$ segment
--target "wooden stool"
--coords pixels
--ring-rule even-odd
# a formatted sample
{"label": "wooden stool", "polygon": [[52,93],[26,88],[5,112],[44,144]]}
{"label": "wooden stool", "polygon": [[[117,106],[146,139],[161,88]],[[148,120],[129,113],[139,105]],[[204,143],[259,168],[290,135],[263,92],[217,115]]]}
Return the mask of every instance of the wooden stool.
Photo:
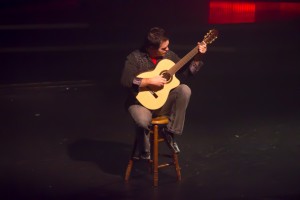
{"label": "wooden stool", "polygon": [[[160,116],[152,119],[152,130],[150,130],[151,136],[151,160],[150,158],[149,162],[151,165],[151,170],[153,173],[153,184],[155,187],[158,186],[158,169],[165,167],[172,166],[174,166],[176,171],[177,176],[177,180],[180,181],[181,179],[181,173],[178,160],[178,155],[172,151],[172,155],[170,157],[172,158],[172,162],[159,164],[159,143],[165,141],[164,138],[160,137],[159,132],[161,126],[166,126],[169,122],[168,118],[164,116]],[[133,152],[129,161],[127,168],[126,167],[125,179],[126,183],[129,179],[130,175],[133,164],[137,159],[134,158],[134,153],[137,146],[137,142],[135,139],[133,150]]]}

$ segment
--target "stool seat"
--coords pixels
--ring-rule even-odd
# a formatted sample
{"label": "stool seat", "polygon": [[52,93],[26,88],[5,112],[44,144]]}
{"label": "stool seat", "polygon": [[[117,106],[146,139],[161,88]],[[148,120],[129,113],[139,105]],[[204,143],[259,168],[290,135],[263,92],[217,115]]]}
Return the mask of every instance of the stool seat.
{"label": "stool seat", "polygon": [[[158,169],[159,169],[170,166],[175,166],[175,168],[177,176],[177,180],[180,181],[181,179],[181,174],[178,159],[178,154],[177,154],[172,151],[171,155],[167,156],[173,160],[169,163],[160,163],[159,165],[159,143],[165,141],[163,137],[160,137],[159,131],[169,123],[169,120],[167,116],[159,116],[151,119],[153,120],[151,120],[152,127],[150,131],[151,137],[151,160],[150,158],[149,163],[151,166],[151,171],[153,174],[153,186],[158,186]],[[135,139],[135,141],[131,157],[128,164],[127,169],[126,167],[125,179],[126,183],[129,179],[130,175],[133,164],[136,160],[134,156],[135,149],[137,145],[137,141]]]}
{"label": "stool seat", "polygon": [[156,125],[164,125],[165,123],[165,125],[169,123],[169,121],[168,117],[164,116],[159,116],[151,119],[153,120],[151,121],[152,125],[158,124]]}

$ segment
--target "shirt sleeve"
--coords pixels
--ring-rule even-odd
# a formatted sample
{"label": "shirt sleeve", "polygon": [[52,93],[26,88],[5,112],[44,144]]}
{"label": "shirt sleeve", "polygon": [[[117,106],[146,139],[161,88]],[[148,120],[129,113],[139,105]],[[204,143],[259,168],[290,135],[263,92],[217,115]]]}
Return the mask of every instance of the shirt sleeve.
{"label": "shirt sleeve", "polygon": [[195,75],[200,69],[203,65],[203,62],[201,61],[195,62],[197,61],[193,61],[190,63],[189,70],[191,74],[191,75]]}
{"label": "shirt sleeve", "polygon": [[133,54],[129,54],[126,59],[125,64],[121,77],[121,85],[127,88],[130,88],[134,85],[132,84],[138,85],[139,80],[135,80],[136,74],[137,76],[138,71],[136,65],[137,67],[137,62]]}
{"label": "shirt sleeve", "polygon": [[133,84],[137,86],[140,86],[142,79],[142,78],[135,77],[133,80]]}

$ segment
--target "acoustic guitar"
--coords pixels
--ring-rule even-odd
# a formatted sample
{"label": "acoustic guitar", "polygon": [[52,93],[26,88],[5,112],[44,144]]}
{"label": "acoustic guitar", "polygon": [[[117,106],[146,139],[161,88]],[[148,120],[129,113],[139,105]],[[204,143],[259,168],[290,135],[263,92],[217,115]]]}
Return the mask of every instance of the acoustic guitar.
{"label": "acoustic guitar", "polygon": [[[150,71],[142,73],[137,76],[139,78],[151,78],[155,76],[162,75],[168,82],[161,88],[145,87],[140,89],[136,97],[139,102],[145,107],[151,110],[155,110],[161,108],[165,103],[171,90],[179,85],[180,81],[175,76],[176,72],[180,69],[198,53],[198,46],[196,46],[187,54],[175,64],[174,62],[168,59],[164,59],[159,62],[153,71]],[[207,44],[211,44],[218,36],[218,31],[215,29],[211,29],[204,37],[203,41]]]}

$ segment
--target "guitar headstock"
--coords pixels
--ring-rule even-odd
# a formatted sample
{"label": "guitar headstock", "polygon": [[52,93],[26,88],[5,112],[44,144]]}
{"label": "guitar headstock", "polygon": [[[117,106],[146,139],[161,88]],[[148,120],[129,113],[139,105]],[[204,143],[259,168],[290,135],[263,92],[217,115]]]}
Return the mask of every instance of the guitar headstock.
{"label": "guitar headstock", "polygon": [[214,29],[211,29],[204,37],[203,41],[207,44],[211,44],[216,38],[217,40],[218,34],[218,30]]}

